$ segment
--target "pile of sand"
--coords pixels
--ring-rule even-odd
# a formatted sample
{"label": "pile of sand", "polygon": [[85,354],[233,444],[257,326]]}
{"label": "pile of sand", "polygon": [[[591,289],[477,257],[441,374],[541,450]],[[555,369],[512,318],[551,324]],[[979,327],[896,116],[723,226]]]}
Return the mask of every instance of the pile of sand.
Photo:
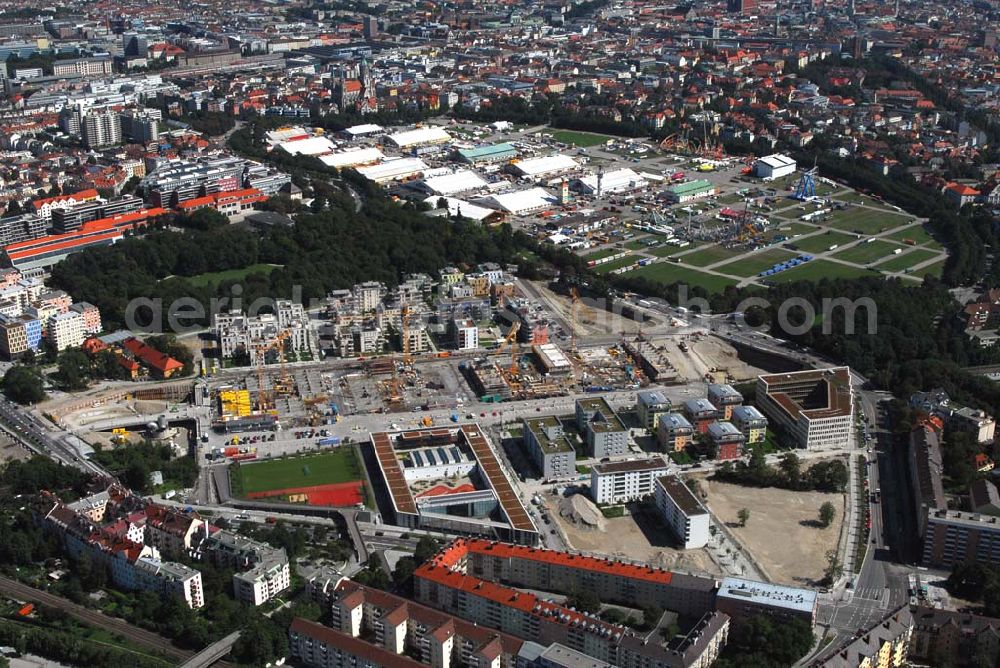
{"label": "pile of sand", "polygon": [[602,513],[591,501],[581,494],[575,494],[560,500],[558,509],[560,516],[575,524],[588,529],[596,529],[603,532],[606,527],[606,521]]}

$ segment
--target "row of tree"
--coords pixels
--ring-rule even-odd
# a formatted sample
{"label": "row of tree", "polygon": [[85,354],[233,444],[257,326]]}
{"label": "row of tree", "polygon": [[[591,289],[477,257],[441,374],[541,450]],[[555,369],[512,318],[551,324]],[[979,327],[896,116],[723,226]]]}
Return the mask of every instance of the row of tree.
{"label": "row of tree", "polygon": [[713,479],[725,482],[756,487],[773,487],[792,490],[836,493],[845,491],[849,480],[848,468],[841,459],[836,459],[817,462],[803,472],[800,458],[795,453],[789,452],[782,456],[777,467],[767,464],[763,450],[756,447],[752,452],[749,462],[726,462],[713,473]]}

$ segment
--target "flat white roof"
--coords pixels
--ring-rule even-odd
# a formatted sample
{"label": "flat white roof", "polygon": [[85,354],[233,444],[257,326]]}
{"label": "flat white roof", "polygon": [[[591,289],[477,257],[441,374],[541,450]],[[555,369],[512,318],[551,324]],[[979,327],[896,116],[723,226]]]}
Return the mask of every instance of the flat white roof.
{"label": "flat white roof", "polygon": [[748,600],[754,603],[789,609],[807,613],[812,612],[816,604],[818,594],[812,590],[778,585],[737,578],[727,577],[722,580],[717,596],[731,599]]}
{"label": "flat white roof", "polygon": [[[449,216],[460,216],[473,220],[480,221],[492,215],[497,214],[495,210],[476,205],[460,199],[444,197],[447,203]],[[436,208],[438,202],[442,197],[432,195],[423,201]]]}
{"label": "flat white roof", "polygon": [[376,124],[362,124],[349,127],[344,130],[345,133],[353,135],[374,134],[380,133],[384,130],[382,127]]}
{"label": "flat white roof", "polygon": [[562,351],[555,344],[549,343],[536,345],[535,347],[541,357],[543,357],[543,361],[548,367],[556,369],[563,369],[568,368],[572,365],[569,360]]}
{"label": "flat white roof", "polygon": [[495,195],[480,200],[484,205],[494,208],[501,209],[513,214],[517,214],[547,208],[554,205],[557,201],[555,197],[542,188],[537,187],[525,190]]}
{"label": "flat white roof", "polygon": [[[601,188],[602,192],[612,192],[620,190],[631,190],[645,187],[647,183],[643,177],[631,169],[626,168],[616,170],[604,173],[601,180]],[[579,181],[592,191],[596,191],[598,187],[598,179],[596,174],[592,174],[582,178]]]}
{"label": "flat white roof", "polygon": [[758,162],[762,163],[773,168],[778,168],[788,166],[796,166],[796,161],[790,157],[780,154],[771,154],[773,155],[766,156],[759,159]]}
{"label": "flat white roof", "polygon": [[393,160],[388,160],[375,165],[360,167],[356,170],[367,178],[378,182],[404,178],[417,174],[428,168],[422,160],[415,158],[401,158]]}
{"label": "flat white roof", "polygon": [[265,134],[269,143],[274,144],[287,141],[294,137],[302,137],[309,136],[311,132],[300,126],[284,127],[269,131]]}
{"label": "flat white roof", "polygon": [[451,135],[442,128],[434,127],[425,127],[393,134],[388,136],[388,139],[401,148],[411,146],[430,143],[443,143],[451,140]]}
{"label": "flat white roof", "polygon": [[333,152],[335,148],[334,144],[327,138],[323,136],[313,136],[308,138],[285,141],[279,144],[280,148],[292,155],[308,155],[313,156],[322,155]]}
{"label": "flat white roof", "polygon": [[425,179],[423,185],[429,192],[441,195],[449,195],[483,188],[488,184],[474,172],[465,168],[454,172]]}
{"label": "flat white roof", "polygon": [[344,151],[321,156],[319,159],[327,166],[338,168],[370,164],[377,162],[383,159],[384,155],[378,148],[372,147],[368,147],[359,149]]}
{"label": "flat white roof", "polygon": [[525,159],[518,162],[513,165],[514,169],[525,176],[535,176],[572,170],[579,167],[579,163],[571,157],[566,155],[560,154],[556,155]]}

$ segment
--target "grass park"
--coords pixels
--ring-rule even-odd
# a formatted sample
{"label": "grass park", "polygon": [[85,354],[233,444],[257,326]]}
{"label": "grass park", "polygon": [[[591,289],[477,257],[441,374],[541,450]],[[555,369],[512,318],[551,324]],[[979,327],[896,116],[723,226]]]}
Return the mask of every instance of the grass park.
{"label": "grass park", "polygon": [[795,239],[791,242],[799,251],[810,253],[817,253],[825,251],[835,245],[840,246],[855,240],[856,236],[838,232],[830,231],[826,233],[817,234],[812,236]]}
{"label": "grass park", "polygon": [[711,245],[681,256],[681,261],[685,264],[698,267],[704,267],[737,257],[740,253],[739,251],[727,248],[717,245]]}
{"label": "grass park", "polygon": [[266,264],[254,264],[244,268],[217,272],[209,272],[185,278],[191,285],[202,287],[215,284],[233,281],[240,281],[253,274],[262,274],[266,275],[280,267],[280,265]]}

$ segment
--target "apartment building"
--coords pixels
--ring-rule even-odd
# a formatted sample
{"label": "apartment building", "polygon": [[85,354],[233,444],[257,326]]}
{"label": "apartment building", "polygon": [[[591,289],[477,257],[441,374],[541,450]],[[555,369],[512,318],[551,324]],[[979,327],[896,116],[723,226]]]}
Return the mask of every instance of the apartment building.
{"label": "apartment building", "polygon": [[162,112],[158,109],[132,109],[124,112],[121,117],[123,135],[127,140],[144,145],[156,140],[160,135],[160,123],[162,119]]}
{"label": "apartment building", "polygon": [[[729,631],[729,617],[711,610],[716,583],[713,579],[682,575],[643,566],[487,541],[458,539],[415,571],[416,600],[485,627],[493,628],[542,645],[558,644],[609,664],[631,668],[654,666],[685,668],[706,668],[715,659]],[[666,600],[670,608],[700,620],[683,643],[670,647],[631,630],[558,605],[498,582],[534,589],[569,593],[585,586],[606,601],[628,601],[630,605],[658,605]]]}
{"label": "apartment building", "polygon": [[108,201],[96,199],[53,209],[51,213],[52,228],[57,235],[82,229],[83,223],[140,211],[144,205],[142,199],[131,195],[126,195],[116,200]]}
{"label": "apartment building", "polygon": [[0,247],[5,247],[12,244],[33,240],[45,235],[47,230],[47,221],[34,214],[20,214],[13,216],[8,216],[0,219]]}
{"label": "apartment building", "polygon": [[727,421],[731,419],[733,409],[743,404],[743,395],[729,384],[710,384],[708,387],[707,395],[708,401],[718,410],[718,419]]}
{"label": "apartment building", "polygon": [[81,346],[87,334],[84,316],[80,313],[73,310],[53,316],[48,323],[48,337],[57,351],[62,351],[68,348]]}
{"label": "apartment building", "polygon": [[923,546],[923,564],[928,567],[951,568],[959,564],[975,562],[984,563],[1000,563],[1000,518],[981,514],[937,508],[927,515]]}
{"label": "apartment building", "polygon": [[584,435],[585,443],[589,456],[600,459],[628,454],[629,432],[604,397],[593,397],[577,399],[575,403],[575,411],[577,427]]}
{"label": "apartment building", "polygon": [[815,625],[817,606],[817,595],[815,591],[747,580],[738,578],[726,577],[722,581],[716,596],[715,609],[730,615],[734,624],[738,624],[752,617],[763,614],[773,617],[779,621],[799,618],[807,622],[811,628]]}
{"label": "apartment building", "polygon": [[681,452],[693,442],[694,428],[690,422],[680,413],[667,413],[660,417],[657,432],[657,440],[662,451],[667,452]]}
{"label": "apartment building", "polygon": [[993,442],[995,434],[995,419],[981,410],[958,405],[953,402],[945,390],[938,388],[927,392],[919,392],[912,395],[909,402],[912,407],[922,410],[938,418],[950,428],[972,434],[981,443]]}
{"label": "apartment building", "polygon": [[558,479],[576,476],[575,450],[566,435],[559,419],[554,416],[522,419],[524,446],[543,479]]}
{"label": "apartment building", "polygon": [[655,480],[668,472],[668,465],[662,457],[655,456],[647,459],[602,463],[593,466],[591,470],[590,495],[596,504],[616,504],[638,500],[653,494]]}
{"label": "apartment building", "polygon": [[41,321],[28,315],[18,315],[14,316],[2,315],[0,319],[0,355],[9,360],[15,359],[23,355],[30,350],[37,351],[41,345],[43,328]]}
{"label": "apartment building", "polygon": [[266,196],[276,194],[283,187],[291,183],[291,176],[266,165],[223,154],[214,154],[191,160],[164,160],[151,169],[143,179],[141,186],[152,204],[158,207],[174,207],[180,202],[211,194],[254,187]]}
{"label": "apartment building", "polygon": [[911,664],[907,661],[914,627],[914,617],[907,604],[891,612],[872,627],[859,630],[855,636],[831,650],[823,651],[819,658],[809,664],[810,668],[902,668]]}
{"label": "apartment building", "polygon": [[231,222],[240,222],[250,213],[254,211],[256,204],[264,202],[268,199],[263,193],[255,188],[247,188],[238,190],[211,194],[189,200],[182,201],[177,204],[177,210],[182,213],[190,214],[204,208],[210,208],[229,218]]}
{"label": "apartment building", "polygon": [[290,572],[288,558],[284,549],[272,547],[268,544],[253,540],[226,530],[218,530],[211,534],[200,542],[195,553],[197,557],[210,559],[215,564],[237,569],[232,579],[235,596],[239,600],[258,606],[273,598],[290,587]]}
{"label": "apartment building", "polygon": [[664,392],[656,390],[648,391],[638,391],[636,408],[639,419],[642,425],[651,433],[655,431],[661,416],[671,412],[672,406],[672,402]]}
{"label": "apartment building", "polygon": [[473,350],[479,348],[479,331],[476,322],[470,319],[455,319],[452,324],[455,340],[455,345],[457,350]]}
{"label": "apartment building", "polygon": [[680,542],[684,549],[698,549],[706,546],[710,539],[710,515],[698,499],[676,475],[662,475],[655,479],[655,503],[666,525]]}
{"label": "apartment building", "polygon": [[717,421],[709,424],[706,436],[708,441],[716,450],[715,459],[722,461],[736,459],[742,456],[745,442],[745,435],[730,422]]}
{"label": "apartment building", "polygon": [[284,341],[295,353],[313,355],[316,351],[315,338],[307,316],[301,304],[285,300],[277,300],[274,305],[275,312],[253,316],[239,312],[217,313],[213,315],[213,333],[219,343],[222,357],[231,357],[239,350],[247,351],[254,363],[260,363],[269,348],[276,346],[278,341]]}
{"label": "apartment building", "polygon": [[88,302],[79,302],[70,305],[70,311],[79,313],[83,318],[83,325],[84,331],[88,334],[95,334],[101,332],[103,326],[100,311],[98,307]]}
{"label": "apartment building", "polygon": [[718,417],[718,410],[707,398],[695,398],[684,401],[683,408],[683,413],[694,429],[696,433],[701,434],[707,433],[709,425],[713,423]]}
{"label": "apartment building", "polygon": [[914,665],[955,666],[997,665],[1000,660],[1000,619],[981,615],[926,607],[917,607],[913,612],[913,629],[907,657]]}
{"label": "apartment building", "polygon": [[911,488],[913,492],[914,511],[917,522],[918,535],[923,536],[926,529],[928,516],[939,509],[948,508],[943,485],[943,459],[941,445],[943,430],[942,420],[935,416],[931,416],[917,423],[910,432],[907,450]]}
{"label": "apartment building", "polygon": [[112,59],[109,57],[92,57],[57,61],[53,65],[53,76],[75,75],[86,76],[96,76],[112,73]]}
{"label": "apartment building", "polygon": [[744,436],[746,445],[752,445],[764,442],[767,436],[768,420],[755,406],[741,405],[732,408],[729,420]]}
{"label": "apartment building", "polygon": [[87,189],[78,192],[51,197],[33,200],[31,204],[35,215],[47,223],[51,220],[53,212],[60,209],[68,208],[99,199],[99,193],[94,189]]}
{"label": "apartment building", "polygon": [[161,552],[171,557],[179,557],[191,555],[208,533],[208,524],[195,513],[189,513],[170,507],[149,504],[146,509],[145,536],[145,543],[156,548]]}
{"label": "apartment building", "polygon": [[774,423],[782,425],[795,440],[799,448],[808,449],[827,449],[848,447],[852,441],[854,399],[850,371],[847,367],[832,368],[759,376],[756,387],[756,402],[764,414]]}
{"label": "apartment building", "polygon": [[119,512],[137,503],[137,499],[121,488],[113,487],[70,505],[64,504],[49,493],[43,493],[36,502],[35,511],[43,528],[57,535],[63,542],[68,553],[76,559],[85,554],[91,559],[95,567],[107,569],[115,586],[132,591],[140,590],[157,592],[162,595],[181,597],[192,609],[204,606],[204,591],[200,572],[178,563],[162,561],[157,548],[141,543],[141,529],[133,523],[122,519],[109,523],[104,521],[112,506]]}
{"label": "apartment building", "polygon": [[94,149],[114,146],[122,143],[123,138],[120,115],[116,112],[109,110],[96,111],[92,110],[81,120],[81,135],[85,147]]}
{"label": "apartment building", "polygon": [[292,655],[308,666],[331,665],[321,661],[323,655],[339,655],[349,663],[333,665],[358,665],[369,656],[380,666],[412,665],[425,666],[487,668],[514,666],[524,641],[514,636],[478,626],[463,619],[388,593],[344,579],[330,593],[326,600],[331,612],[331,628],[297,619],[290,631]]}

